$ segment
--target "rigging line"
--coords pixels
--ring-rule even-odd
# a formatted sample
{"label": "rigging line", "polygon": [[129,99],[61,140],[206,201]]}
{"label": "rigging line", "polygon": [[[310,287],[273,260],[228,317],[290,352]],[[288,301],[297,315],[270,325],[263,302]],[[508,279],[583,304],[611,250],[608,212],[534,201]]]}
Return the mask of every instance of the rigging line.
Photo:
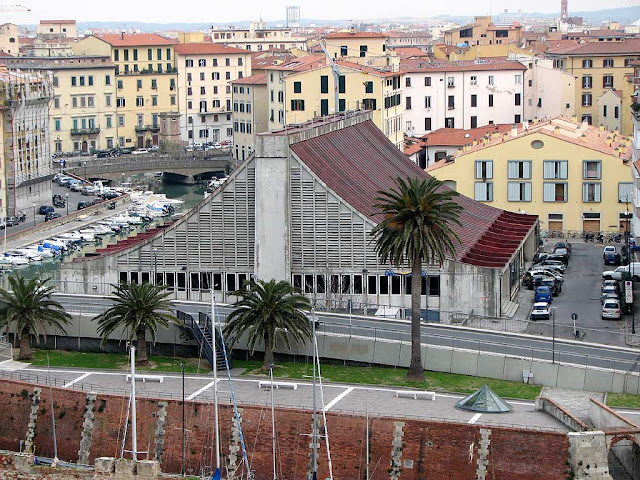
{"label": "rigging line", "polygon": [[333,480],[333,474],[329,440],[329,436],[326,418],[326,413],[324,400],[323,389],[322,376],[320,368],[319,355],[317,355],[318,350],[317,341],[317,335],[314,339],[316,355],[316,361],[318,370],[318,374],[320,389],[320,394],[322,406],[322,412],[324,427],[324,432],[325,440],[327,451],[328,464],[329,472],[330,479]]}
{"label": "rigging line", "polygon": [[253,446],[253,450],[251,456],[251,463],[253,460],[253,458],[255,454],[257,442],[258,440],[259,432],[262,420],[264,415],[264,411],[266,407],[264,405],[261,407],[261,411],[258,424],[256,430],[256,432]]}

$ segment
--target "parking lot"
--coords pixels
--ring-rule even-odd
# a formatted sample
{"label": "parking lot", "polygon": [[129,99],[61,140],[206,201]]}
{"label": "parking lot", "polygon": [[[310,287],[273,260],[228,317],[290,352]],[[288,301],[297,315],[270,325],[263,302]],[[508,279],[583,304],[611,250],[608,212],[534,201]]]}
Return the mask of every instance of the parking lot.
{"label": "parking lot", "polygon": [[[555,321],[558,335],[563,337],[562,333],[572,331],[573,327],[572,313],[577,314],[576,328],[584,333],[585,329],[596,329],[602,331],[598,338],[583,338],[587,341],[593,341],[623,344],[624,320],[602,320],[601,315],[602,309],[601,298],[602,272],[608,270],[614,270],[617,266],[609,265],[604,266],[603,255],[604,244],[590,242],[586,243],[581,239],[571,240],[572,252],[569,264],[564,275],[564,280],[561,293],[553,299],[552,305],[555,309]],[[546,333],[545,322],[537,322],[531,326],[531,333]],[[521,298],[529,300],[529,310],[533,302],[534,292],[524,287]],[[551,252],[555,244],[560,239],[548,239],[544,245],[544,252]],[[621,252],[622,244],[607,244],[616,246],[618,252]],[[607,332],[612,333],[607,340]]]}

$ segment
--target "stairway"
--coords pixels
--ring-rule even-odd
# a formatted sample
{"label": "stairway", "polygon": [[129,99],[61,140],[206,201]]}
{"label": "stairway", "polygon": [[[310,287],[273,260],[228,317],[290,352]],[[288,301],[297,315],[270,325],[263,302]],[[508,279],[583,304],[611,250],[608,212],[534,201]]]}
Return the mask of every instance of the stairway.
{"label": "stairway", "polygon": [[518,309],[519,305],[518,303],[508,300],[503,300],[501,307],[502,317],[512,318]]}
{"label": "stairway", "polygon": [[[195,320],[192,315],[187,314],[178,310],[177,315],[178,319],[182,321],[184,328],[189,331],[198,344],[203,355],[207,359],[212,369],[214,364],[213,357],[213,342],[212,325],[209,316],[200,312],[198,320]],[[217,370],[226,370],[226,365],[222,342],[220,340],[218,333],[216,336],[216,364]],[[231,360],[229,357],[229,368],[232,368]],[[227,349],[227,353],[230,354],[230,350]]]}

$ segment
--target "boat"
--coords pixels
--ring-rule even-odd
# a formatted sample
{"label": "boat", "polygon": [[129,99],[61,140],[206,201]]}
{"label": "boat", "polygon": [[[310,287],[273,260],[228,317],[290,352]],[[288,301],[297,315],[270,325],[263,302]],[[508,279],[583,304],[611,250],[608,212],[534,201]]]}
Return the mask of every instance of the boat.
{"label": "boat", "polygon": [[82,241],[82,237],[79,232],[75,231],[71,232],[67,232],[59,234],[56,238],[58,238],[64,240],[68,240],[76,242]]}
{"label": "boat", "polygon": [[11,253],[15,256],[20,256],[28,258],[29,261],[42,261],[43,257],[39,252],[26,249],[22,248],[24,249],[16,249],[12,251],[6,253]]}
{"label": "boat", "polygon": [[45,249],[37,245],[31,245],[26,247],[25,247],[21,250],[28,250],[42,257],[42,259],[51,259],[55,257],[56,256],[53,252],[48,249]]}

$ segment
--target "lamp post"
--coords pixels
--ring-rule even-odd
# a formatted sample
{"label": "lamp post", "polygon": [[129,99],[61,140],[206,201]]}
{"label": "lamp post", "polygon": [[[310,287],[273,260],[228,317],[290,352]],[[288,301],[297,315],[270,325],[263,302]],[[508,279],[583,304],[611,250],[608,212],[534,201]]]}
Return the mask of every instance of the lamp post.
{"label": "lamp post", "polygon": [[552,317],[552,364],[555,364],[555,317],[556,307],[551,307]]}
{"label": "lamp post", "polygon": [[66,214],[69,215],[69,193],[66,193]]}
{"label": "lamp post", "polygon": [[36,225],[36,204],[34,203],[32,204],[33,210],[33,222],[34,228]]}
{"label": "lamp post", "polygon": [[[624,197],[620,197],[620,202],[624,201],[626,205],[625,214],[626,225],[625,238],[625,245],[627,256],[628,265],[630,265],[631,289],[633,292],[633,282],[634,274],[633,267],[634,267],[633,263],[632,253],[630,249],[630,221],[631,213],[628,208],[629,204],[629,192]],[[634,310],[632,305],[631,311],[632,317],[632,322],[631,333],[635,335],[635,315]]]}
{"label": "lamp post", "polygon": [[122,187],[124,182],[125,174],[126,173],[122,173],[121,176],[121,182],[120,186]]}

